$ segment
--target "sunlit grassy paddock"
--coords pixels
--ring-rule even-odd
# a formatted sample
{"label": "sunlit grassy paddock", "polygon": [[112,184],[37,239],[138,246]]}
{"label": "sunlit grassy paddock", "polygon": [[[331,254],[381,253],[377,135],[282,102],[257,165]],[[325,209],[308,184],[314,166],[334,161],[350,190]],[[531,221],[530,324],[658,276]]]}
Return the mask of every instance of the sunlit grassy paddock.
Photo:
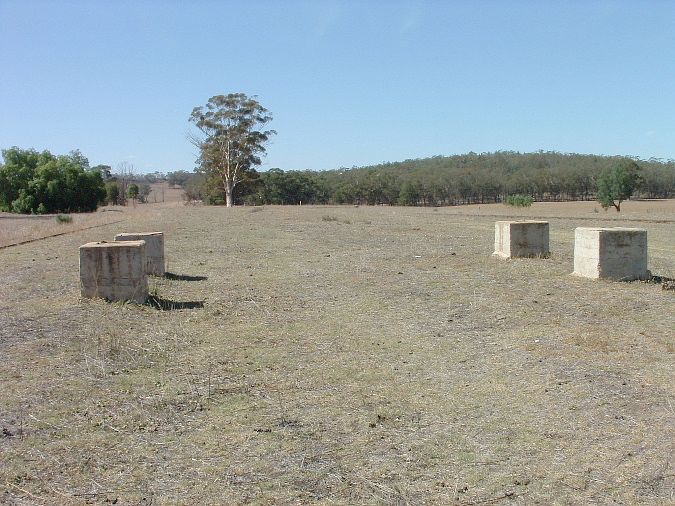
{"label": "sunlit grassy paddock", "polygon": [[[675,278],[675,204],[671,202],[625,202],[620,214],[602,211],[596,203],[540,204],[521,210],[498,205],[450,208],[308,207],[221,208],[149,205],[124,216],[124,221],[0,250],[3,295],[0,299],[0,502],[19,504],[150,503],[492,504],[500,502],[520,504],[666,504],[674,499],[675,384],[674,377],[675,292],[662,290],[659,283],[614,283],[571,277],[575,226],[637,226],[649,230],[650,268],[656,276]],[[122,304],[80,299],[77,248],[86,242],[111,238],[120,231],[165,231],[168,278],[151,280],[156,305]],[[551,259],[493,259],[494,221],[511,217],[550,220]]]}

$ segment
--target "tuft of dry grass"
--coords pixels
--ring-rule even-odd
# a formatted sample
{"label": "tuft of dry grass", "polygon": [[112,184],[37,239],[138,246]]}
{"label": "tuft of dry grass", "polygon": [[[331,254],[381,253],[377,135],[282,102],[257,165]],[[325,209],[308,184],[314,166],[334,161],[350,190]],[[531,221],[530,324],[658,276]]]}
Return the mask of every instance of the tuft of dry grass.
{"label": "tuft of dry grass", "polygon": [[[529,217],[550,219],[552,258],[505,260],[492,258],[494,222],[506,206],[431,209],[387,207],[265,207],[263,214],[247,208],[141,207],[124,222],[0,250],[0,273],[8,293],[0,301],[0,431],[0,492],[3,502],[22,504],[138,503],[393,504],[587,503],[664,504],[674,499],[673,329],[675,325],[675,297],[657,284],[596,282],[572,276],[574,226],[629,224],[649,229],[650,269],[659,276],[675,278],[675,223],[669,202],[651,212],[622,213],[621,219],[567,203],[527,209]],[[165,231],[169,278],[152,278],[151,289],[163,303],[154,305],[116,304],[78,298],[77,246],[109,237],[128,228]]]}

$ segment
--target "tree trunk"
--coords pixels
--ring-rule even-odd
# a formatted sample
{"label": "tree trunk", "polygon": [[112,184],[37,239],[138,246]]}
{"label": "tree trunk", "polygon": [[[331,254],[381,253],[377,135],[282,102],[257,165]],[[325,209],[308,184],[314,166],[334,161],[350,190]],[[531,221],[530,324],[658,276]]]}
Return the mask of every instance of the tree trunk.
{"label": "tree trunk", "polygon": [[225,189],[226,205],[228,208],[233,206],[233,190],[234,186],[231,181],[227,181],[225,185]]}

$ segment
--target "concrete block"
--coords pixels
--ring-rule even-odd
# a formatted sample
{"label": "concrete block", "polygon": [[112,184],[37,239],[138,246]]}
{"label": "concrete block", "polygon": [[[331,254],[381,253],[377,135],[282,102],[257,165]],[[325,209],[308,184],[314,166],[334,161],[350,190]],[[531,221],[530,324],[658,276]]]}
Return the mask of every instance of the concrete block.
{"label": "concrete block", "polygon": [[81,291],[82,297],[93,298],[103,298],[113,301],[134,301],[143,304],[148,298],[148,282],[145,267],[147,262],[145,241],[111,242],[102,241],[85,244],[79,248],[80,256],[80,271]]}
{"label": "concrete block", "polygon": [[618,227],[610,228],[578,227],[575,231],[574,262],[574,274],[580,276],[597,279],[597,278],[628,281],[648,279],[649,275],[648,268],[647,231],[643,229]]}
{"label": "concrete block", "polygon": [[497,221],[495,224],[495,248],[494,255],[504,258],[527,257],[548,257],[550,253],[549,246],[549,223],[545,221]]}
{"label": "concrete block", "polygon": [[164,245],[164,237],[163,232],[149,232],[147,233],[120,233],[115,236],[115,241],[133,241],[144,240],[146,244],[147,268],[146,272],[151,275],[160,276],[165,276]]}

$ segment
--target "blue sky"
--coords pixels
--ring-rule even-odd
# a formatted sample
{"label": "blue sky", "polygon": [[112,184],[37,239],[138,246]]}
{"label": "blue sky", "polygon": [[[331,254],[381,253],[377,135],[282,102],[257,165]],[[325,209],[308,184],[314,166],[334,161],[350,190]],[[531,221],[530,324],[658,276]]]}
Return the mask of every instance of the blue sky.
{"label": "blue sky", "polygon": [[675,158],[675,2],[665,1],[327,1],[62,1],[0,0],[0,147],[31,147],[59,154],[78,148],[95,164],[132,163],[138,172],[192,170],[197,152],[187,139],[189,113],[214,95],[241,92],[256,96],[275,116],[270,128],[277,130],[262,168],[327,169],[438,155],[501,150],[534,151],[539,150]]}

